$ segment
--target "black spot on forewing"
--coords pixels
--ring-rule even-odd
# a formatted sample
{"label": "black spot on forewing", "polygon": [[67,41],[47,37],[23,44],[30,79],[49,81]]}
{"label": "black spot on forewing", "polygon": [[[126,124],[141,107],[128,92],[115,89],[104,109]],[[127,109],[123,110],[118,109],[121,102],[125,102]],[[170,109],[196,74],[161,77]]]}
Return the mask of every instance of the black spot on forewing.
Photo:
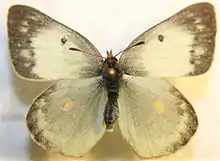
{"label": "black spot on forewing", "polygon": [[[31,38],[35,37],[39,29],[46,26],[48,23],[52,21],[51,19],[37,10],[30,7],[26,6],[15,5],[10,8],[8,14],[8,23],[7,21],[8,30],[9,44],[9,48],[11,55],[12,62],[15,68],[19,75],[23,77],[31,78],[40,79],[37,75],[31,72],[33,67],[35,66],[35,61],[34,56],[35,54],[33,50],[35,48],[30,44],[32,43]],[[23,53],[29,53],[29,56],[27,56]],[[29,64],[31,65],[26,65],[24,64]]]}
{"label": "black spot on forewing", "polygon": [[161,42],[165,41],[164,40],[164,36],[162,35],[158,35],[158,40]]}
{"label": "black spot on forewing", "polygon": [[[194,71],[188,74],[191,75],[197,75],[205,73],[210,68],[213,58],[213,56],[215,48],[216,26],[216,17],[214,9],[212,5],[208,3],[197,3],[199,4],[194,4],[184,9],[169,19],[178,25],[185,28],[185,31],[190,34],[194,35],[194,44],[192,44],[192,49],[190,49],[191,56],[190,62],[195,65],[194,66]],[[191,62],[196,62],[194,63]]]}
{"label": "black spot on forewing", "polygon": [[61,44],[64,45],[67,41],[68,40],[64,37],[62,38],[61,39]]}

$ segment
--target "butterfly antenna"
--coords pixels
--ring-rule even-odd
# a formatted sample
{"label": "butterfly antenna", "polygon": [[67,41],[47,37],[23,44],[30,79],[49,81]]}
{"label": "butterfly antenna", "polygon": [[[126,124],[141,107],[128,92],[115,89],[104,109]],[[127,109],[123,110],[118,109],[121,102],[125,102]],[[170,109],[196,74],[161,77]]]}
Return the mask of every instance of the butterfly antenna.
{"label": "butterfly antenna", "polygon": [[83,53],[93,56],[101,58],[105,58],[104,59],[106,58],[100,55],[96,54],[95,54],[85,51],[81,50],[77,48],[72,47],[70,48],[69,49],[69,50],[82,52]]}
{"label": "butterfly antenna", "polygon": [[142,41],[140,42],[139,42],[121,51],[119,53],[114,56],[115,57],[127,50],[137,46],[145,44],[145,43],[146,42]]}

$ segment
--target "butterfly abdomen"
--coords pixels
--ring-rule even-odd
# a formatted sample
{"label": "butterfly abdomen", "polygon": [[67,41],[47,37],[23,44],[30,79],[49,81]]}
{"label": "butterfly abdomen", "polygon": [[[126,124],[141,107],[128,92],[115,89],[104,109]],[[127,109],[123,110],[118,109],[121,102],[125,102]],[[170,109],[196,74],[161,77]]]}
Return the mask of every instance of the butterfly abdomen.
{"label": "butterfly abdomen", "polygon": [[107,103],[105,107],[104,116],[104,121],[106,125],[106,129],[107,131],[111,131],[113,130],[113,126],[116,121],[118,118],[118,113],[119,113],[117,100],[118,96],[118,93],[114,92],[110,92],[109,94],[108,92],[108,99]]}

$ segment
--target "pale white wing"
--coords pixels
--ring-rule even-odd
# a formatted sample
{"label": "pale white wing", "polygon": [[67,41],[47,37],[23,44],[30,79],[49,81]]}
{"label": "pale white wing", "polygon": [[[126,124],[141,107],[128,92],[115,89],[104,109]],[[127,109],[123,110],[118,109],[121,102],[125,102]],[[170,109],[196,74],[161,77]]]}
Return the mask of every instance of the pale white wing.
{"label": "pale white wing", "polygon": [[75,31],[54,20],[43,13],[33,8],[27,6],[19,5],[15,5],[10,8],[8,14],[8,23],[9,48],[11,55],[12,63],[15,70],[18,75],[25,78],[36,80],[51,80],[63,78],[72,78],[89,77],[99,75],[101,67],[102,61],[96,57],[81,53],[82,52],[70,51],[69,48],[74,47],[101,56],[97,49],[84,37]]}
{"label": "pale white wing", "polygon": [[119,125],[123,136],[133,148],[141,157],[148,158],[153,158],[162,156],[167,155],[174,152],[187,143],[194,134],[197,128],[198,124],[197,117],[195,112],[191,105],[177,89],[163,79],[148,77],[133,77],[128,79],[126,75],[124,84],[120,90],[118,104],[119,102]]}
{"label": "pale white wing", "polygon": [[209,69],[212,62],[215,44],[216,28],[216,20],[215,13],[214,9],[212,5],[208,3],[198,3],[190,6],[182,10],[159,24],[155,26],[143,33],[132,42],[129,46],[131,46],[139,42],[145,41],[145,44],[134,47],[124,52],[120,59],[120,62],[125,73],[130,75],[167,77],[174,76],[180,76],[199,75],[205,73]]}
{"label": "pale white wing", "polygon": [[105,130],[105,126],[103,122],[103,116],[105,105],[107,101],[107,96],[101,82],[101,77],[93,78],[73,80],[61,80],[54,84],[50,87],[38,97],[34,101],[29,110],[26,119],[28,128],[30,132],[32,137],[36,142],[38,144],[45,149],[61,153],[62,154],[68,156],[78,157],[83,155],[89,151],[97,142],[103,135]]}

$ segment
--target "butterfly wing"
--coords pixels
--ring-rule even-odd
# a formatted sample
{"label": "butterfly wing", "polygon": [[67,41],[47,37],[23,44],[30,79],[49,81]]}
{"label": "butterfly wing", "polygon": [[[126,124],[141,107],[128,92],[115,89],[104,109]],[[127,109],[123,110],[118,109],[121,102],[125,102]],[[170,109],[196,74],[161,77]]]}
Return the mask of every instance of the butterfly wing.
{"label": "butterfly wing", "polygon": [[191,105],[178,90],[165,80],[151,77],[133,77],[129,78],[126,74],[125,76],[125,82],[120,90],[118,104],[119,102],[119,114],[120,112],[119,121],[119,125],[123,136],[133,148],[141,157],[148,158],[153,158],[162,156],[167,155],[174,152],[187,143],[194,134],[197,128],[198,124],[197,118],[196,114]]}
{"label": "butterfly wing", "polygon": [[18,75],[24,78],[35,80],[53,80],[63,78],[73,78],[90,77],[99,75],[101,68],[102,61],[93,56],[79,52],[69,50],[70,46],[76,48],[101,56],[97,49],[83,36],[60,23],[54,20],[48,16],[33,8],[27,6],[19,5],[15,5],[10,8],[8,14],[8,26],[9,46],[13,67]]}
{"label": "butterfly wing", "polygon": [[38,144],[45,149],[51,150],[62,154],[67,156],[71,156],[78,157],[83,155],[91,149],[102,136],[105,130],[105,126],[103,123],[103,118],[104,108],[107,101],[106,91],[104,89],[101,82],[101,77],[95,77],[95,78],[67,80],[61,80],[57,82],[51,86],[38,97],[34,101],[31,106],[26,117],[27,125],[32,137],[35,141]]}
{"label": "butterfly wing", "polygon": [[153,76],[165,77],[176,76],[180,76],[199,75],[205,73],[209,69],[212,62],[215,44],[216,28],[216,22],[215,13],[214,9],[212,5],[208,3],[198,3],[190,6],[182,10],[176,14],[138,36],[129,46],[131,46],[139,42],[145,42],[145,44],[134,47],[124,52],[120,59],[121,65],[126,74],[133,75],[146,76],[144,75]]}

